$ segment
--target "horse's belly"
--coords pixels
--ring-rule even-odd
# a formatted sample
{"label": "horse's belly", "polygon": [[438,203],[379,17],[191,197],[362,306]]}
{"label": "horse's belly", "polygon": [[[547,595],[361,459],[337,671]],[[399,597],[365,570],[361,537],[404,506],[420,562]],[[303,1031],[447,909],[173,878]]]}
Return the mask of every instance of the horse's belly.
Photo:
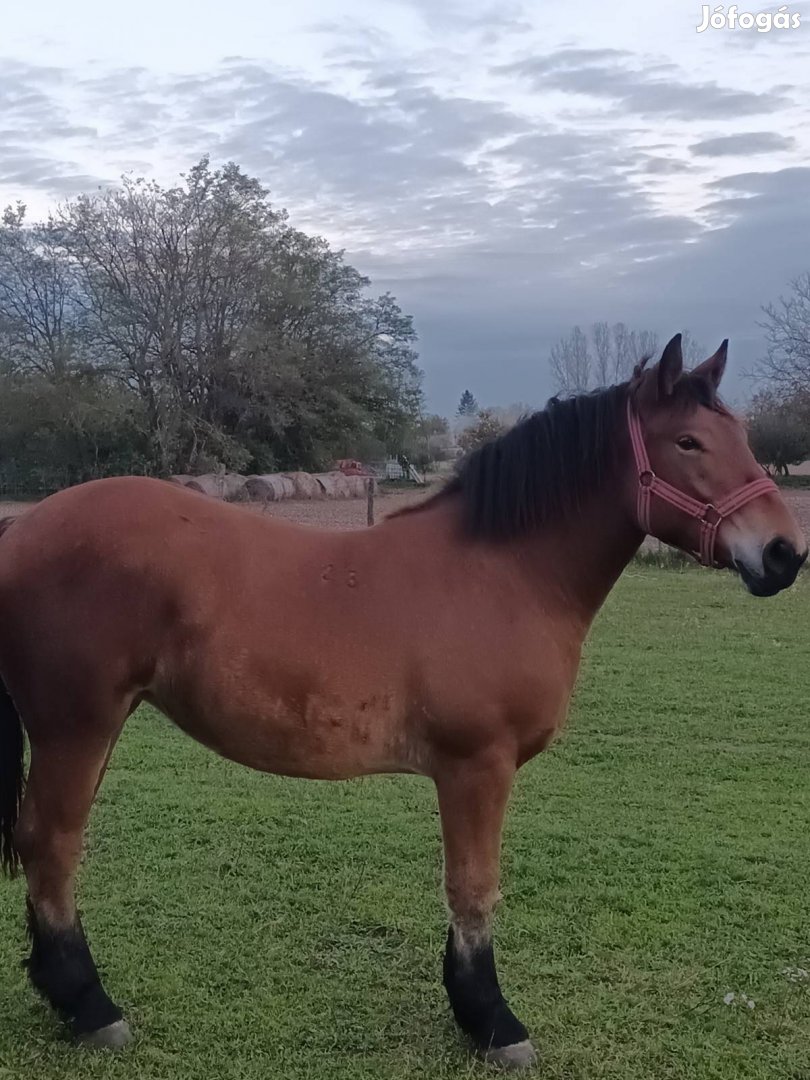
{"label": "horse's belly", "polygon": [[177,700],[171,701],[159,693],[152,695],[155,704],[186,732],[223,756],[259,771],[316,779],[345,779],[365,774],[420,771],[420,753],[407,733],[406,717],[389,695],[349,702],[334,695],[309,694],[298,701],[262,694],[238,695],[220,706],[199,703],[192,708]]}

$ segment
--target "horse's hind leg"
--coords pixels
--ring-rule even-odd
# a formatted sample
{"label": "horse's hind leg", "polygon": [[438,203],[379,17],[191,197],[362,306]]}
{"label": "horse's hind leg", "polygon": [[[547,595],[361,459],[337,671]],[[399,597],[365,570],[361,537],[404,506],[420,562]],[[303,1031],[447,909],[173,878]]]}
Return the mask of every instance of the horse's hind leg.
{"label": "horse's hind leg", "polygon": [[85,731],[83,737],[31,737],[31,761],[28,781],[15,837],[28,885],[28,918],[32,946],[28,967],[31,982],[83,1042],[117,1049],[129,1040],[129,1029],[120,1011],[103,990],[75,905],[75,878],[81,856],[84,830],[94,797],[104,772],[115,736],[90,738]]}
{"label": "horse's hind leg", "polygon": [[468,760],[448,763],[436,778],[445,848],[445,880],[451,920],[444,961],[444,982],[456,1020],[479,1053],[491,1061],[507,1067],[524,1067],[535,1063],[535,1053],[525,1028],[508,1007],[500,988],[495,967],[492,937],[492,917],[499,894],[499,870],[502,827],[515,769],[499,760]]}

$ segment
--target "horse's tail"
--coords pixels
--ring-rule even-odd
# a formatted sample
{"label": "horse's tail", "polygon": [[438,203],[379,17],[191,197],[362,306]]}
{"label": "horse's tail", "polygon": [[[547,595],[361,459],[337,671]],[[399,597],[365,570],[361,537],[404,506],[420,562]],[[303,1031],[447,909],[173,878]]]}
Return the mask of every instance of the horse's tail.
{"label": "horse's tail", "polygon": [[24,733],[20,716],[4,684],[0,680],[0,859],[4,873],[14,878],[19,865],[19,856],[14,841],[14,832],[19,814],[24,788]]}
{"label": "horse's tail", "polygon": [[[15,876],[19,865],[19,856],[14,841],[14,832],[19,814],[25,784],[24,767],[24,734],[21,719],[4,683],[0,679],[0,863],[4,872],[11,877]],[[14,524],[19,514],[0,518],[0,538]]]}

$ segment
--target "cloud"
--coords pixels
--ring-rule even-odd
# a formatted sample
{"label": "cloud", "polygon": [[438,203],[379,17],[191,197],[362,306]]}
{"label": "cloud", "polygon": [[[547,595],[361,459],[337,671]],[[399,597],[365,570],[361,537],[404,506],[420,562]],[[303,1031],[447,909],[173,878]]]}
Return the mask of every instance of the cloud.
{"label": "cloud", "polygon": [[657,175],[661,176],[670,175],[675,175],[689,171],[693,168],[689,163],[676,158],[648,155],[642,165],[642,171],[650,175]]}
{"label": "cloud", "polygon": [[725,87],[715,82],[694,82],[674,77],[678,70],[675,65],[659,63],[640,68],[635,57],[623,50],[564,48],[543,56],[533,57],[497,67],[496,73],[521,76],[537,91],[551,90],[609,100],[622,112],[643,117],[666,116],[682,120],[729,118],[776,112],[788,104],[788,98],[777,92],[756,92]]}
{"label": "cloud", "polygon": [[480,6],[465,0],[442,0],[441,4],[433,0],[393,0],[394,6],[409,8],[418,14],[430,28],[441,30],[449,29],[454,33],[473,31],[480,31],[488,41],[493,41],[507,34],[524,33],[533,29],[532,23],[525,17],[522,5],[505,3]]}
{"label": "cloud", "polygon": [[748,132],[705,139],[691,145],[689,148],[693,155],[712,158],[741,155],[746,156],[764,154],[793,149],[796,144],[795,138],[772,132]]}
{"label": "cloud", "polygon": [[[507,61],[478,81],[449,78],[444,63],[487,32],[509,33],[520,12],[507,10],[502,20],[480,9],[471,12],[455,37],[409,58],[399,55],[387,35],[372,29],[312,75],[243,56],[179,75],[130,66],[83,75],[34,64],[0,69],[0,92],[5,104],[0,135],[0,186],[7,201],[39,191],[56,200],[99,185],[95,172],[113,177],[131,169],[170,184],[204,152],[218,165],[232,159],[263,182],[299,227],[325,235],[382,290],[389,287],[416,319],[433,407],[450,408],[468,382],[480,400],[544,399],[550,389],[544,357],[552,342],[574,324],[606,319],[657,330],[662,338],[685,328],[707,342],[730,334],[735,358],[756,350],[758,305],[776,295],[803,266],[810,221],[804,207],[810,171],[800,166],[768,173],[768,153],[799,160],[802,126],[798,114],[790,113],[795,139],[778,130],[735,133],[719,122],[789,107],[793,88],[783,85],[752,91],[693,78],[674,65],[647,61],[626,49],[566,47],[521,60],[505,48]],[[720,175],[731,154],[756,155],[763,171]],[[561,110],[551,92],[582,97]],[[427,18],[434,6],[418,0]],[[522,93],[524,79],[537,95]],[[686,130],[667,123],[688,120]]]}

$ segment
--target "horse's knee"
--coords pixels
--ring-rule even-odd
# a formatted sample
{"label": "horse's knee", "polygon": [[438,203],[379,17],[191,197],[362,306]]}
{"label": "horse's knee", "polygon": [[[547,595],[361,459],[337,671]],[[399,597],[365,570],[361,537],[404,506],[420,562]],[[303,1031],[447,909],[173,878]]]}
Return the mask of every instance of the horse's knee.
{"label": "horse's knee", "polygon": [[30,868],[34,861],[38,846],[38,839],[35,814],[30,796],[27,794],[22,803],[19,816],[12,834],[12,841],[15,849],[19,856],[24,869]]}
{"label": "horse's knee", "polygon": [[35,850],[35,834],[32,826],[21,819],[17,824],[12,835],[13,846],[19,856],[21,862],[24,869],[32,864]]}

